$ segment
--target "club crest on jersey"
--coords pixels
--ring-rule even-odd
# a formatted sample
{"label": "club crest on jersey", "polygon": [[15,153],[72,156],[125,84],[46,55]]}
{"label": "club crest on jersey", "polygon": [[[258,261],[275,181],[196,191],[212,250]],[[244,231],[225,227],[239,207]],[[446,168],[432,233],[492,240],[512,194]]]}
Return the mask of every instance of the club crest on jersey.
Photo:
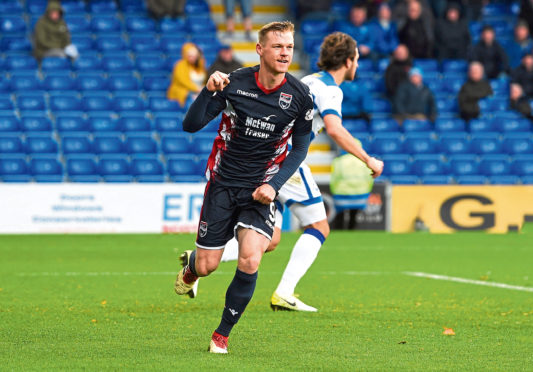
{"label": "club crest on jersey", "polygon": [[200,220],[199,229],[199,233],[200,237],[205,237],[207,233],[207,230],[208,226],[207,222],[201,221]]}
{"label": "club crest on jersey", "polygon": [[280,95],[279,100],[279,104],[282,109],[288,109],[291,103],[292,99],[292,95],[285,93],[281,92]]}

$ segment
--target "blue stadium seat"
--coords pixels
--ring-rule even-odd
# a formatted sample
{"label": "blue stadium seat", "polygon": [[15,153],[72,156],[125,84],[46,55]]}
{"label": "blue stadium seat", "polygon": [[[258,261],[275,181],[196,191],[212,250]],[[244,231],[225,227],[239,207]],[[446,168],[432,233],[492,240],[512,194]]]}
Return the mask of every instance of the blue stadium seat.
{"label": "blue stadium seat", "polygon": [[154,122],[156,130],[160,132],[172,132],[176,133],[182,131],[183,129],[182,127],[183,115],[179,113],[156,113]]}
{"label": "blue stadium seat", "polygon": [[429,59],[416,59],[412,62],[414,62],[414,66],[419,68],[424,71],[424,73],[438,72],[439,70],[439,65],[437,60]]}
{"label": "blue stadium seat", "polygon": [[51,57],[46,57],[48,58],[44,58],[41,62],[41,69],[44,71],[58,71],[56,70],[62,71],[70,69],[71,65],[70,61],[69,60],[65,58]]}
{"label": "blue stadium seat", "polygon": [[114,118],[107,114],[103,113],[94,112],[89,114],[88,122],[88,126],[91,131],[95,133],[121,132],[123,129],[120,121]]}
{"label": "blue stadium seat", "polygon": [[45,12],[47,4],[45,1],[41,0],[27,0],[25,3],[26,8],[29,13],[33,15],[37,15],[40,16]]}
{"label": "blue stadium seat", "polygon": [[26,138],[25,147],[26,145],[26,152],[30,154],[56,154],[58,151],[58,146],[57,142],[54,138],[49,135],[31,135]]}
{"label": "blue stadium seat", "polygon": [[125,146],[126,152],[133,154],[154,154],[158,152],[158,147],[156,142],[151,136],[147,135],[131,135],[126,139]]}
{"label": "blue stadium seat", "polygon": [[454,113],[458,112],[458,107],[457,102],[456,100],[444,99],[436,99],[436,104],[438,112],[449,112]]}
{"label": "blue stadium seat", "polygon": [[[167,61],[159,56],[138,56],[136,59],[136,67],[139,71],[143,72],[147,72],[163,70]],[[167,80],[167,87],[169,83]]]}
{"label": "blue stadium seat", "polygon": [[471,143],[473,151],[478,154],[502,154],[502,144],[497,133],[476,133],[472,135]]}
{"label": "blue stadium seat", "polygon": [[182,133],[178,133],[176,134],[168,134],[161,137],[161,148],[163,153],[167,155],[178,154],[189,154],[192,150],[190,136]]}
{"label": "blue stadium seat", "polygon": [[208,15],[210,12],[209,6],[206,1],[200,0],[189,0],[188,2],[187,0],[184,10],[187,15],[206,14]]}
{"label": "blue stadium seat", "polygon": [[30,172],[34,177],[35,181],[40,182],[63,182],[63,167],[61,163],[57,158],[53,157],[35,157],[30,160],[29,164]]}
{"label": "blue stadium seat", "polygon": [[518,184],[520,181],[520,177],[519,177],[515,175],[495,175],[489,177],[489,181],[491,184],[500,185],[511,185]]}
{"label": "blue stadium seat", "polygon": [[104,57],[102,60],[102,66],[106,71],[113,72],[111,71],[123,72],[133,70],[134,66],[133,62],[127,55],[122,57]]}
{"label": "blue stadium seat", "polygon": [[0,134],[0,156],[7,154],[20,154],[24,153],[24,146],[20,136],[16,135],[4,135]]}
{"label": "blue stadium seat", "polygon": [[392,184],[403,185],[418,184],[420,179],[416,176],[412,175],[396,175],[398,176],[393,176],[389,177],[389,179]]}
{"label": "blue stadium seat", "polygon": [[2,15],[0,18],[0,33],[5,34],[3,35],[10,34],[21,34],[26,32],[26,24],[23,17],[21,17],[18,15]]}
{"label": "blue stadium seat", "polygon": [[108,81],[109,89],[116,91],[121,91],[125,90],[130,91],[135,91],[139,89],[139,82],[134,76],[130,75],[117,75],[109,77]]}
{"label": "blue stadium seat", "polygon": [[447,175],[429,175],[421,177],[422,184],[429,185],[441,185],[448,184],[452,183],[453,179],[451,176]]}
{"label": "blue stadium seat", "polygon": [[1,98],[0,96],[0,111],[7,111],[14,110],[14,106],[13,102],[9,96],[4,97],[3,95]]}
{"label": "blue stadium seat", "polygon": [[210,17],[194,17],[188,16],[187,23],[188,33],[192,35],[215,35],[217,30],[216,25]]}
{"label": "blue stadium seat", "polygon": [[16,76],[11,76],[10,83],[10,89],[14,91],[20,91],[29,92],[33,91],[40,90],[42,85],[41,81],[36,76],[32,75],[18,75]]}
{"label": "blue stadium seat", "polygon": [[197,133],[192,139],[192,148],[195,153],[201,155],[207,155],[211,153],[215,136],[214,134],[208,133]]}
{"label": "blue stadium seat", "polygon": [[454,155],[449,157],[449,161],[450,171],[455,177],[464,176],[477,175],[480,173],[479,168],[479,163],[476,156],[471,154],[462,154],[460,155]]}
{"label": "blue stadium seat", "polygon": [[391,111],[391,105],[389,101],[385,99],[377,98],[373,98],[370,103],[370,108],[371,112],[375,113],[376,112],[380,112],[390,113]]}
{"label": "blue stadium seat", "polygon": [[[81,55],[83,55],[88,52],[91,52],[95,47],[94,40],[90,34],[80,34],[78,35],[72,35],[71,39],[72,43],[72,44],[76,45],[77,49],[79,50]],[[79,58],[74,62],[75,63]]]}
{"label": "blue stadium seat", "polygon": [[131,162],[131,173],[137,177],[138,182],[164,182],[164,167],[161,161],[155,157],[149,157],[143,156],[133,158]]}
{"label": "blue stadium seat", "polygon": [[10,14],[21,13],[23,12],[23,8],[20,2],[11,1],[9,2],[4,2],[0,3],[0,14]]}
{"label": "blue stadium seat", "polygon": [[494,132],[498,130],[498,129],[495,124],[494,121],[486,119],[474,119],[469,122],[469,129],[471,133],[479,133]]}
{"label": "blue stadium seat", "polygon": [[20,111],[42,111],[46,109],[46,103],[43,94],[24,93],[20,93],[17,98],[17,105]]}
{"label": "blue stadium seat", "polygon": [[68,1],[63,1],[62,3],[62,7],[66,14],[74,14],[76,13],[81,14],[85,13],[86,9],[86,6],[84,1],[80,0],[70,0]]}
{"label": "blue stadium seat", "polygon": [[505,132],[523,132],[530,133],[532,129],[530,121],[527,119],[504,120],[495,119],[496,125],[500,131]]}
{"label": "blue stadium seat", "polygon": [[83,91],[99,91],[107,89],[107,80],[99,74],[95,73],[88,73],[84,74],[78,73],[78,88]]}
{"label": "blue stadium seat", "polygon": [[450,119],[440,118],[435,121],[435,130],[442,133],[447,132],[464,132],[466,127],[463,119],[455,118],[457,119]]}
{"label": "blue stadium seat", "polygon": [[12,132],[15,133],[20,131],[21,130],[21,126],[20,121],[15,115],[6,115],[0,114],[0,133]]}
{"label": "blue stadium seat", "polygon": [[[358,61],[358,66],[357,70],[358,72],[363,71],[367,71],[374,72],[374,64],[372,60],[368,59],[362,59]],[[316,31],[317,33],[321,31]]]}
{"label": "blue stadium seat", "polygon": [[445,87],[448,92],[453,95],[457,95],[462,86],[465,82],[466,80],[466,75],[464,74],[447,74],[445,79],[444,82]]}
{"label": "blue stadium seat", "polygon": [[130,44],[132,51],[138,54],[142,53],[158,51],[160,50],[160,42],[156,35],[148,35],[143,33],[140,35],[130,35]]}
{"label": "blue stadium seat", "polygon": [[447,167],[444,163],[440,155],[430,154],[423,154],[421,155],[416,155],[414,159],[412,169],[415,174],[420,176],[439,175],[445,175],[447,172]]}
{"label": "blue stadium seat", "polygon": [[88,136],[84,135],[67,135],[61,138],[61,146],[63,154],[67,155],[74,154],[84,154],[93,152],[92,149],[92,145],[91,141]]}
{"label": "blue stadium seat", "polygon": [[511,168],[507,155],[487,155],[482,158],[480,165],[480,170],[481,174],[489,176],[509,175]]}
{"label": "blue stadium seat", "polygon": [[395,154],[397,155],[387,155],[383,156],[383,160],[386,164],[383,174],[388,177],[388,176],[409,175],[411,174],[411,170],[412,164],[409,158],[409,155]]}
{"label": "blue stadium seat", "polygon": [[160,45],[163,50],[168,54],[177,54],[181,53],[182,47],[187,41],[186,36],[180,35],[177,36],[173,35],[163,35],[160,39]]}
{"label": "blue stadium seat", "polygon": [[518,175],[524,177],[529,177],[533,176],[533,155],[527,154],[529,155],[518,155],[514,156],[512,163],[511,169],[513,174]]}
{"label": "blue stadium seat", "polygon": [[468,69],[468,65],[467,61],[463,60],[443,60],[442,63],[442,71],[445,77],[449,74],[457,74],[457,73],[466,75],[466,73]]}
{"label": "blue stadium seat", "polygon": [[145,108],[145,101],[141,99],[142,98],[138,97],[118,97],[113,100],[113,106],[115,111],[120,111],[131,112],[140,111],[144,112]]}
{"label": "blue stadium seat", "polygon": [[63,94],[61,95],[55,95],[50,97],[50,107],[53,112],[68,111],[78,111],[82,109],[81,100],[75,95],[69,95]]}
{"label": "blue stadium seat", "polygon": [[101,35],[97,40],[96,43],[98,50],[103,52],[110,51],[122,51],[127,49],[127,44],[124,38],[118,35],[114,35],[106,36]]}
{"label": "blue stadium seat", "polygon": [[402,125],[404,132],[408,133],[409,132],[428,132],[433,130],[433,127],[430,121],[426,120],[416,120],[408,119],[404,121]]}
{"label": "blue stadium seat", "polygon": [[102,134],[98,134],[94,136],[93,144],[93,148],[95,153],[100,154],[120,154],[124,153],[125,148],[124,143],[120,135]]}
{"label": "blue stadium seat", "polygon": [[495,95],[508,94],[509,90],[509,81],[506,79],[493,79],[489,82],[493,90]]}
{"label": "blue stadium seat", "polygon": [[304,51],[312,57],[311,67],[315,67],[317,62],[321,44],[324,38],[328,34],[308,34],[303,37],[303,47]]}
{"label": "blue stadium seat", "polygon": [[370,128],[371,132],[377,133],[378,132],[399,132],[400,128],[396,120],[392,119],[372,119],[370,122]]}
{"label": "blue stadium seat", "polygon": [[456,178],[456,182],[461,185],[478,185],[485,184],[488,182],[487,177],[480,175],[467,175],[463,176],[460,176]]}
{"label": "blue stadium seat", "polygon": [[446,133],[447,132],[440,134],[439,148],[442,153],[450,155],[461,154],[466,154],[471,152],[470,147],[470,142],[468,138],[466,133],[462,132],[454,132]]}
{"label": "blue stadium seat", "polygon": [[533,154],[533,138],[532,134],[528,133],[509,133],[504,136],[503,146],[504,152],[511,154]]}
{"label": "blue stadium seat", "polygon": [[37,111],[34,115],[27,114],[23,115],[20,121],[21,127],[23,131],[30,132],[43,132],[52,130],[52,123],[49,118]]}
{"label": "blue stadium seat", "polygon": [[444,80],[440,79],[425,79],[424,82],[425,84],[435,96],[441,98],[439,97],[446,95],[447,97],[450,93],[446,90],[446,86]]}
{"label": "blue stadium seat", "polygon": [[24,157],[11,156],[9,157],[0,157],[0,179],[5,182],[8,181],[15,181],[28,182],[30,179],[28,167]]}
{"label": "blue stadium seat", "polygon": [[24,36],[8,36],[6,35],[0,39],[0,46],[1,50],[11,52],[30,52],[32,48],[31,42],[28,37]]}
{"label": "blue stadium seat", "polygon": [[147,91],[166,91],[168,88],[170,83],[170,79],[167,77],[153,76],[145,76],[143,79],[143,89]]}
{"label": "blue stadium seat", "polygon": [[66,14],[64,17],[65,21],[70,32],[74,34],[79,33],[91,32],[90,21],[83,15],[72,15]]}
{"label": "blue stadium seat", "polygon": [[487,98],[479,100],[479,106],[482,113],[490,113],[495,112],[504,111],[509,107],[509,103],[507,99],[506,98],[500,99],[502,98],[494,98],[490,97],[492,98]]}
{"label": "blue stadium seat", "polygon": [[173,155],[168,157],[167,164],[167,170],[170,176],[173,181],[179,181],[181,177],[190,176],[199,176],[203,174],[204,170],[200,170],[199,163],[194,155],[186,154],[180,155]]}
{"label": "blue stadium seat", "polygon": [[127,156],[122,156],[112,155],[110,156],[101,156],[98,163],[98,170],[99,174],[103,177],[106,182],[129,182],[133,179],[130,173],[130,164]]}
{"label": "blue stadium seat", "polygon": [[140,2],[137,0],[121,0],[120,2],[120,6],[123,12],[126,13],[141,13],[145,14],[146,12],[145,2]]}
{"label": "blue stadium seat", "polygon": [[367,124],[366,120],[360,119],[344,119],[342,123],[345,128],[350,132],[366,132],[367,130]]}
{"label": "blue stadium seat", "polygon": [[414,132],[406,134],[404,142],[404,152],[412,154],[433,154],[438,152],[437,145],[437,141],[432,137],[430,133],[426,132]]}
{"label": "blue stadium seat", "polygon": [[187,34],[187,24],[184,18],[163,18],[160,23],[160,29],[163,34],[173,34],[171,35],[180,34]]}
{"label": "blue stadium seat", "polygon": [[126,27],[128,32],[142,33],[151,32],[155,32],[155,22],[151,19],[144,17],[140,17],[130,16],[132,17],[127,17],[126,22]]}
{"label": "blue stadium seat", "polygon": [[119,119],[121,128],[126,132],[152,132],[152,127],[151,122],[143,115],[127,115],[129,116],[124,116]]}
{"label": "blue stadium seat", "polygon": [[159,97],[151,97],[149,103],[150,109],[156,113],[159,112],[169,112],[174,113],[185,110],[180,106],[179,106],[178,102],[169,100],[165,98]]}
{"label": "blue stadium seat", "polygon": [[85,132],[89,130],[87,121],[83,118],[83,114],[81,112],[75,113],[68,113],[62,114],[56,118],[56,125],[57,129],[60,133],[71,132]]}
{"label": "blue stadium seat", "polygon": [[93,56],[81,55],[80,57],[73,62],[73,66],[76,70],[81,71],[88,71],[93,70],[97,72],[99,72],[102,67],[102,63],[100,58],[97,56]]}
{"label": "blue stadium seat", "polygon": [[96,33],[112,33],[121,31],[121,24],[119,20],[115,16],[103,15],[99,15],[92,18],[90,25],[91,30]]}
{"label": "blue stadium seat", "polygon": [[398,153],[402,153],[404,146],[403,142],[400,137],[398,133],[375,133],[373,141],[371,147],[373,152],[384,155],[387,154]]}
{"label": "blue stadium seat", "polygon": [[68,75],[48,75],[44,80],[43,85],[46,90],[51,91],[60,91],[77,90],[77,83],[75,79]]}
{"label": "blue stadium seat", "polygon": [[90,12],[94,14],[99,14],[106,13],[113,14],[118,10],[116,2],[104,0],[98,1],[93,0],[89,4]]}
{"label": "blue stadium seat", "polygon": [[112,110],[113,106],[113,100],[106,95],[102,95],[100,96],[85,96],[82,101],[83,103],[83,107],[85,111],[101,111]]}

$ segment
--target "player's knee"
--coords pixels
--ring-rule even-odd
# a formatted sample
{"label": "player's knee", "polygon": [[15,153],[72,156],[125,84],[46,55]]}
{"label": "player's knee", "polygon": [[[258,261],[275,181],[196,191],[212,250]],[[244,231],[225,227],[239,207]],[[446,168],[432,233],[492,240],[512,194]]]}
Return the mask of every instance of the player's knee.
{"label": "player's knee", "polygon": [[209,260],[196,261],[196,265],[195,266],[197,274],[202,277],[203,276],[207,276],[211,273],[217,269],[219,262],[215,260],[211,260],[207,259]]}
{"label": "player's knee", "polygon": [[260,256],[250,256],[252,257],[240,258],[239,257],[239,262],[238,266],[241,271],[251,274],[257,272],[260,264],[261,258]]}
{"label": "player's knee", "polygon": [[327,238],[330,232],[330,228],[329,224],[327,220],[323,220],[308,226],[317,230],[322,234],[324,238]]}

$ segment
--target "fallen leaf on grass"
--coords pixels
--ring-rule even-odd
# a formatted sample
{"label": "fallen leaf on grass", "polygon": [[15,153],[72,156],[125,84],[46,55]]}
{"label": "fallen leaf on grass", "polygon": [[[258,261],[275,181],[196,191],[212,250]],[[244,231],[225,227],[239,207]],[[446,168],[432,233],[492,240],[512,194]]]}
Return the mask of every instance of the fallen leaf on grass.
{"label": "fallen leaf on grass", "polygon": [[96,323],[97,323],[97,320],[96,319],[92,319],[91,322]]}
{"label": "fallen leaf on grass", "polygon": [[455,333],[453,329],[451,328],[444,327],[444,328],[443,334],[446,335],[450,335],[448,336],[455,335]]}
{"label": "fallen leaf on grass", "polygon": [[397,344],[405,344],[408,342],[406,341],[401,341]]}
{"label": "fallen leaf on grass", "polygon": [[106,299],[105,301],[104,299],[102,302],[101,300],[101,305],[106,305],[107,303]]}

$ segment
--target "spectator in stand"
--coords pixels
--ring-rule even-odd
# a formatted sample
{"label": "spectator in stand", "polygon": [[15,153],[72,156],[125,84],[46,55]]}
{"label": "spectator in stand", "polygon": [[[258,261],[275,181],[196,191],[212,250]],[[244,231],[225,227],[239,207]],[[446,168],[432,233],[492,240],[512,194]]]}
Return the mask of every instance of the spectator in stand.
{"label": "spectator in stand", "polygon": [[391,11],[389,6],[387,3],[383,3],[379,8],[377,18],[370,23],[371,33],[373,36],[374,53],[376,53],[377,57],[382,58],[390,56],[397,47],[399,43],[396,25],[395,23],[391,21]]}
{"label": "spectator in stand", "polygon": [[300,19],[308,13],[319,12],[329,12],[331,7],[332,0],[311,1],[307,0],[297,0],[295,6],[296,4],[296,9],[294,9],[296,17]]}
{"label": "spectator in stand", "polygon": [[239,61],[234,58],[233,53],[231,46],[227,45],[222,45],[219,49],[217,57],[213,64],[209,67],[207,72],[207,76],[211,76],[215,71],[219,71],[228,74],[244,66]]}
{"label": "spectator in stand", "polygon": [[511,83],[510,86],[510,109],[520,112],[524,116],[530,119],[532,118],[531,111],[531,107],[528,98],[524,94],[522,87],[517,83]]}
{"label": "spectator in stand", "polygon": [[520,9],[519,18],[527,22],[529,26],[529,33],[533,35],[533,0],[521,0],[520,3]]}
{"label": "spectator in stand", "polygon": [[434,16],[428,0],[396,0],[389,3],[394,4],[392,10],[392,19],[396,22],[398,29],[401,29],[408,20],[408,9],[410,5],[413,1],[417,1],[421,7],[421,11],[422,17],[428,24],[429,29],[433,31],[435,22]]}
{"label": "spectator in stand", "polygon": [[407,15],[407,19],[403,26],[399,28],[399,39],[401,43],[406,45],[414,58],[430,58],[433,53],[433,36],[434,34],[432,24],[422,16],[422,8],[420,2],[417,0],[412,0],[408,2]]}
{"label": "spectator in stand", "polygon": [[423,84],[423,76],[422,72],[419,68],[413,67],[409,73],[409,79],[400,85],[395,95],[393,104],[394,116],[401,126],[404,119],[428,120],[435,121],[437,113],[434,96],[428,87]]}
{"label": "spectator in stand", "polygon": [[464,83],[459,92],[458,97],[460,116],[467,121],[478,117],[480,113],[479,100],[489,96],[493,94],[493,91],[488,81],[484,77],[484,70],[483,65],[479,62],[475,61],[470,63],[468,74],[468,80]]}
{"label": "spectator in stand", "polygon": [[499,43],[495,39],[495,34],[494,30],[491,26],[487,25],[482,28],[481,39],[478,44],[474,45],[470,50],[468,59],[471,63],[473,61],[478,61],[483,64],[486,76],[490,79],[496,78],[501,74],[509,72],[509,68],[508,57],[505,51]]}
{"label": "spectator in stand", "polygon": [[385,71],[385,82],[387,95],[390,99],[394,98],[397,89],[400,84],[408,79],[408,75],[413,63],[412,64],[412,59],[409,54],[409,51],[405,45],[400,44],[394,52],[390,62]]}
{"label": "spectator in stand", "polygon": [[471,39],[469,30],[466,21],[460,18],[460,9],[459,5],[455,3],[451,3],[448,7],[445,14],[445,18],[437,20],[435,36],[436,42],[437,54],[439,59],[466,59]]}
{"label": "spectator in stand", "polygon": [[235,21],[234,19],[236,2],[238,1],[240,5],[240,8],[243,20],[243,24],[245,32],[245,36],[248,41],[252,41],[252,37],[251,33],[252,29],[252,12],[253,0],[224,0],[223,3],[224,3],[226,20],[226,31],[228,37],[232,37],[235,29]]}
{"label": "spectator in stand", "polygon": [[522,59],[522,63],[516,68],[512,71],[511,76],[512,82],[520,84],[525,94],[529,98],[533,98],[533,55],[527,53]]}
{"label": "spectator in stand", "polygon": [[462,0],[463,5],[465,10],[466,17],[468,21],[478,21],[481,19],[482,15],[483,7],[490,2],[488,1],[490,0]]}
{"label": "spectator in stand", "polygon": [[515,68],[519,65],[521,61],[523,56],[532,52],[533,46],[533,42],[530,36],[529,31],[528,24],[524,21],[519,21],[515,27],[514,34],[514,40],[506,46],[506,50],[509,57],[509,63],[511,68]]}
{"label": "spectator in stand", "polygon": [[151,16],[156,19],[160,19],[165,17],[169,17],[173,18],[178,17],[184,14],[185,0],[146,0],[147,8]]}
{"label": "spectator in stand", "polygon": [[202,90],[206,78],[205,61],[201,52],[195,44],[191,43],[184,43],[182,50],[182,59],[177,62],[174,66],[173,74],[171,83],[167,91],[167,99],[178,101],[181,106],[183,107],[189,97],[193,98]]}
{"label": "spectator in stand", "polygon": [[345,31],[356,40],[360,58],[365,58],[374,57],[372,49],[373,47],[372,33],[371,28],[367,22],[367,10],[364,4],[358,3],[351,8],[349,17],[351,26]]}
{"label": "spectator in stand", "polygon": [[77,58],[79,54],[75,45],[71,44],[71,37],[66,23],[63,18],[64,12],[59,2],[55,1],[50,1],[47,6],[45,13],[39,19],[35,26],[34,33],[34,48],[33,53],[35,57],[39,61],[46,57],[60,57],[64,58],[69,57],[73,59]]}

